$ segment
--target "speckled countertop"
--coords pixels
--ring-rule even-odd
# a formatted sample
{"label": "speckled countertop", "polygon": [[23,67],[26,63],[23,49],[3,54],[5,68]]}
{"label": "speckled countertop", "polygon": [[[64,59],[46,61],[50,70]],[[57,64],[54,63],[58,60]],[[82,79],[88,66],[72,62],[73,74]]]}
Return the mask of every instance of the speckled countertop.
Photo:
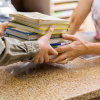
{"label": "speckled countertop", "polygon": [[49,65],[45,64],[43,65],[39,65],[27,74],[21,74],[18,76],[14,76],[9,74],[8,72],[3,70],[3,67],[0,68],[0,100],[87,100],[96,97],[100,96],[100,58],[97,58],[85,61],[85,60],[78,58],[70,62],[65,65]]}

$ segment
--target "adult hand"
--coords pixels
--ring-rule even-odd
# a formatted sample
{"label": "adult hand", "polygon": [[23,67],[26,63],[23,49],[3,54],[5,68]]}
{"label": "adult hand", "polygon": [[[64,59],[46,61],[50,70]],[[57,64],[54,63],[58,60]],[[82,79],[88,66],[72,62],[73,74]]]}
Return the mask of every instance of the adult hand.
{"label": "adult hand", "polygon": [[35,65],[38,61],[40,63],[47,62],[45,63],[49,62],[49,60],[48,51],[50,54],[57,55],[58,54],[56,50],[53,49],[50,45],[49,40],[53,31],[54,31],[54,26],[52,26],[54,25],[50,26],[47,33],[45,33],[47,34],[43,36],[38,39],[38,42],[40,46],[40,51],[36,56],[34,60]]}
{"label": "adult hand", "polygon": [[74,35],[62,34],[62,37],[67,40],[71,40],[72,42],[70,44],[62,46],[60,46],[54,49],[58,52],[63,52],[63,53],[54,59],[50,60],[50,62],[58,63],[65,64],[65,63],[74,59],[80,56],[81,55],[88,54],[90,50],[88,47],[88,44],[91,44],[88,42],[84,42],[86,41],[81,40],[75,36]]}

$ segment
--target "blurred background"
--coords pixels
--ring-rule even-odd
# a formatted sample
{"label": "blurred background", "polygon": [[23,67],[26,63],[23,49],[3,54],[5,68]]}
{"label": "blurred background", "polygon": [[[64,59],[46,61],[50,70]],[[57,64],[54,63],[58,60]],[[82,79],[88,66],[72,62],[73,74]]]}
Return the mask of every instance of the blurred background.
{"label": "blurred background", "polygon": [[[53,16],[61,18],[66,19],[69,21],[70,20],[70,16],[71,16],[75,8],[76,8],[79,1],[80,0],[0,0],[0,21],[1,23],[7,21],[11,20],[11,18],[9,18],[9,13],[15,13],[16,11],[31,12],[39,12]],[[92,23],[91,13],[90,13],[87,18],[81,26],[79,30],[79,31],[86,32],[94,32],[95,30],[93,22]]]}

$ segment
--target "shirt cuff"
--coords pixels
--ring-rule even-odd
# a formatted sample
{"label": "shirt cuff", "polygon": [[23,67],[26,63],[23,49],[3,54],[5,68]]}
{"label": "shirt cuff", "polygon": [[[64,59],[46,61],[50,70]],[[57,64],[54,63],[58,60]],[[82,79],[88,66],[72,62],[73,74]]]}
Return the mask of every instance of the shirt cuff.
{"label": "shirt cuff", "polygon": [[25,41],[20,45],[23,45],[21,46],[25,48],[27,53],[26,57],[24,56],[25,57],[21,60],[22,62],[27,61],[33,61],[34,57],[39,53],[40,49],[39,43],[36,41],[29,41],[31,42],[27,41]]}

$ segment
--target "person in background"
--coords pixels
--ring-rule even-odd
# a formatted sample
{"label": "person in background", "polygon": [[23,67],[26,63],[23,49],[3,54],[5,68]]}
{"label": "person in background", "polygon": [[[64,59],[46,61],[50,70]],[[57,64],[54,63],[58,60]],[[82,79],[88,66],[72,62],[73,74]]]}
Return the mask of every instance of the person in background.
{"label": "person in background", "polygon": [[[1,35],[0,40],[0,66],[2,66],[14,63],[21,61],[24,62],[33,61],[33,57],[34,58],[34,62],[33,63],[35,64],[39,62],[39,63],[48,62],[49,62],[49,58],[48,53],[49,52],[52,54],[57,55],[58,53],[50,46],[49,41],[49,40],[54,29],[54,27],[52,24],[49,28],[47,33],[45,33],[47,34],[41,37],[36,41],[26,41],[22,42],[16,39],[11,38],[7,37],[1,37],[4,35],[4,31],[7,26],[8,26],[8,22],[6,22],[1,24],[0,25],[0,37]],[[26,63],[23,63],[23,67],[24,65]]]}
{"label": "person in background", "polygon": [[100,0],[80,0],[77,7],[74,11],[71,17],[70,24],[70,26],[68,34],[62,34],[62,37],[67,40],[68,38],[68,40],[72,40],[72,43],[69,44],[64,46],[61,46],[55,49],[58,53],[58,51],[62,51],[63,53],[59,56],[52,60],[49,61],[51,62],[65,64],[65,63],[74,59],[82,55],[89,55],[91,54],[96,55],[100,55],[100,43],[93,43],[84,41],[80,39],[75,36],[74,37],[75,32],[79,29],[80,26],[83,22],[90,12],[90,11],[92,12],[92,16],[96,29],[97,34],[93,37],[95,37],[95,39],[100,40]]}

